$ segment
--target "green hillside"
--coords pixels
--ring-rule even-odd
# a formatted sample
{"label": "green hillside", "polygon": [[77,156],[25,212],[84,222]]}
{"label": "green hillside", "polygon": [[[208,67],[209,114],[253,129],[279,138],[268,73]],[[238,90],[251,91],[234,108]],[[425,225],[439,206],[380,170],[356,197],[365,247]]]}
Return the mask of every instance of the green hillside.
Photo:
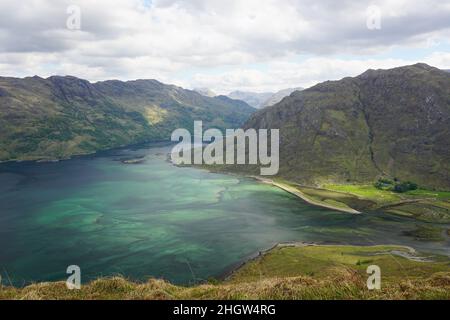
{"label": "green hillside", "polygon": [[380,177],[396,178],[400,181],[413,181],[421,187],[450,190],[450,74],[424,64],[417,64],[388,70],[369,70],[357,77],[325,82],[299,92],[295,92],[275,105],[256,112],[246,124],[246,128],[269,128],[280,129],[280,167],[279,176],[291,181],[307,185],[374,183]]}
{"label": "green hillside", "polygon": [[226,99],[205,97],[195,92],[170,85],[166,85],[155,80],[141,80],[124,82],[115,80],[93,83],[70,76],[63,77],[55,76],[44,79],[36,76],[22,79],[16,78],[0,78],[0,161],[11,160],[54,159],[65,158],[79,154],[91,153],[100,150],[148,141],[168,140],[172,131],[177,128],[192,128],[194,120],[203,120],[206,127],[231,128],[239,127],[249,116],[255,110],[241,101]]}

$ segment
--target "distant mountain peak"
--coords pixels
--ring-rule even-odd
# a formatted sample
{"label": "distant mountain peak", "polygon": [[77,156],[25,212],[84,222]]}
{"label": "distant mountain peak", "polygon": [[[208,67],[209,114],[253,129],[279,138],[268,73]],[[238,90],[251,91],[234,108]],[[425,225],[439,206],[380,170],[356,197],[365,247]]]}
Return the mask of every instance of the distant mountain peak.
{"label": "distant mountain peak", "polygon": [[303,90],[303,88],[302,87],[298,87],[296,88],[289,88],[281,90],[274,94],[267,100],[263,103],[263,107],[266,107],[271,106],[278,103],[279,102],[284,98],[288,96],[294,92]]}
{"label": "distant mountain peak", "polygon": [[274,93],[270,92],[253,92],[236,90],[231,92],[227,95],[227,96],[233,99],[245,101],[246,103],[255,108],[262,108],[265,101],[271,97]]}
{"label": "distant mountain peak", "polygon": [[217,94],[209,88],[202,87],[200,88],[195,88],[192,90],[204,96],[210,97],[214,97],[218,95]]}

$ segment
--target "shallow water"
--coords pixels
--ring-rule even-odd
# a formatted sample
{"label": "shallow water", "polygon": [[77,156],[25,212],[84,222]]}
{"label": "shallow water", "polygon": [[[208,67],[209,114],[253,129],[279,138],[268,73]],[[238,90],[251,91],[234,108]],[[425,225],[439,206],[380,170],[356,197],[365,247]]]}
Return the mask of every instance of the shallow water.
{"label": "shallow water", "polygon": [[[315,207],[277,188],[248,179],[191,168],[179,168],[166,161],[170,146],[149,145],[132,148],[116,150],[56,163],[5,163],[0,165],[0,272],[4,282],[19,285],[32,281],[65,280],[67,265],[81,266],[83,282],[101,276],[117,274],[140,280],[150,277],[164,278],[177,283],[187,284],[217,276],[257,252],[283,241],[307,241],[349,244],[404,244],[421,250],[450,256],[449,240],[435,243],[421,242],[401,234],[406,230],[414,229],[418,222],[381,213],[353,215]],[[140,164],[124,164],[119,160],[143,157],[145,161]]]}

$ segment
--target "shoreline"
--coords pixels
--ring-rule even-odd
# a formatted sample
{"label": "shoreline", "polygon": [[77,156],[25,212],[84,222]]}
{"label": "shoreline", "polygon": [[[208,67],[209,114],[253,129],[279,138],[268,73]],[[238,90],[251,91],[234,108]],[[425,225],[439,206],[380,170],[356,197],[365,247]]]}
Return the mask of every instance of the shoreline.
{"label": "shoreline", "polygon": [[322,207],[342,212],[354,214],[361,214],[361,212],[351,208],[343,208],[331,205],[331,204],[320,203],[311,199],[299,190],[296,188],[291,187],[282,183],[276,182],[272,180],[256,176],[247,176],[254,179],[262,183],[269,184],[273,186],[277,187],[285,191],[298,197],[309,204],[316,206]]}
{"label": "shoreline", "polygon": [[[423,252],[418,253],[408,246],[396,245],[333,244],[326,242],[322,244],[303,242],[282,242],[262,252],[253,259],[249,259],[227,274],[225,279],[214,276],[215,280],[208,280],[187,284],[175,284],[163,278],[147,277],[142,280],[135,280],[123,275],[100,276],[82,284],[80,290],[68,290],[65,280],[45,282],[33,282],[22,287],[10,286],[0,286],[0,300],[180,300],[234,300],[238,298],[244,300],[306,300],[310,299],[331,300],[341,299],[348,300],[398,299],[403,300],[433,299],[446,300],[450,299],[449,284],[450,271],[448,263],[441,259],[424,261]],[[382,290],[369,291],[366,287],[367,269],[371,264],[382,266],[383,283]],[[397,261],[394,256],[401,256],[402,261]]]}
{"label": "shoreline", "polygon": [[352,208],[345,208],[334,206],[330,204],[320,203],[311,199],[298,189],[289,186],[269,179],[258,176],[241,174],[241,173],[221,171],[216,171],[212,169],[208,168],[204,166],[190,165],[178,165],[169,160],[169,162],[173,165],[181,168],[186,167],[192,167],[212,173],[219,174],[223,174],[227,175],[234,176],[238,179],[243,178],[249,178],[257,181],[258,182],[271,185],[291,194],[299,198],[307,203],[311,205],[320,207],[336,211],[353,214],[362,214],[362,212]]}
{"label": "shoreline", "polygon": [[33,156],[29,158],[17,159],[0,160],[0,164],[21,163],[54,163],[71,160],[84,157],[100,155],[105,152],[110,152],[116,150],[131,148],[145,145],[150,144],[170,144],[173,142],[170,140],[156,140],[152,141],[147,141],[136,143],[123,145],[104,149],[100,149],[90,152],[76,153],[63,157],[55,157],[37,156]]}
{"label": "shoreline", "polygon": [[[277,249],[303,247],[346,247],[363,248],[386,247],[391,247],[390,250],[375,252],[374,251],[373,256],[385,254],[404,258],[412,261],[424,263],[431,263],[437,261],[432,259],[432,255],[425,256],[425,252],[419,252],[412,247],[406,245],[388,244],[343,244],[331,242],[318,242],[296,241],[290,241],[286,242],[279,242],[265,249],[252,253],[241,261],[229,267],[218,275],[212,277],[222,282],[232,280],[232,278],[237,272],[248,264],[253,262]],[[3,288],[10,287],[8,288],[23,289],[34,284],[46,284],[65,283],[64,280],[56,280],[52,281],[43,281],[24,283],[23,286],[11,285],[3,286]],[[85,286],[100,279],[106,279],[114,277],[114,275],[109,276],[100,276],[93,278],[82,285]],[[203,281],[187,285],[185,284],[179,284],[178,286],[185,288],[192,288],[206,283],[204,279]],[[129,278],[125,278],[136,284],[143,284],[147,280]],[[146,279],[164,280],[164,278],[158,278],[146,277]],[[0,282],[0,284],[0,290],[2,287]]]}
{"label": "shoreline", "polygon": [[[363,248],[383,246],[394,247],[390,251],[375,253],[375,255],[384,254],[382,253],[393,255],[417,262],[433,262],[434,260],[424,256],[418,256],[418,251],[412,247],[404,245],[391,245],[377,244],[371,245],[357,244],[353,245],[351,244],[327,243],[296,241],[290,242],[280,242],[266,249],[261,250],[250,255],[242,261],[230,267],[218,276],[217,279],[221,281],[228,281],[242,268],[248,264],[268,254],[277,248],[302,247],[359,247]],[[406,251],[402,251],[398,249],[406,249]]]}

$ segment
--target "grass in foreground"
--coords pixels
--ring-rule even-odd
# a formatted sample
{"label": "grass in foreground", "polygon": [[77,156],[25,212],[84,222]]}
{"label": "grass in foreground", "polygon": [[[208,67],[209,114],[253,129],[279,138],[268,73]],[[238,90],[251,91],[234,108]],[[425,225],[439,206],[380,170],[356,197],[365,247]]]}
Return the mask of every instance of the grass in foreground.
{"label": "grass in foreground", "polygon": [[[229,280],[216,284],[205,284],[192,287],[176,286],[162,280],[152,279],[144,283],[135,283],[119,277],[99,279],[83,286],[81,290],[68,291],[64,282],[34,284],[22,289],[7,287],[0,287],[0,299],[450,299],[450,268],[448,259],[435,262],[418,262],[399,257],[392,258],[388,251],[397,250],[404,251],[408,249],[388,246],[369,247],[329,246],[278,247],[243,266]],[[378,264],[382,271],[382,290],[369,291],[366,286],[367,275],[365,271],[368,264]]]}

